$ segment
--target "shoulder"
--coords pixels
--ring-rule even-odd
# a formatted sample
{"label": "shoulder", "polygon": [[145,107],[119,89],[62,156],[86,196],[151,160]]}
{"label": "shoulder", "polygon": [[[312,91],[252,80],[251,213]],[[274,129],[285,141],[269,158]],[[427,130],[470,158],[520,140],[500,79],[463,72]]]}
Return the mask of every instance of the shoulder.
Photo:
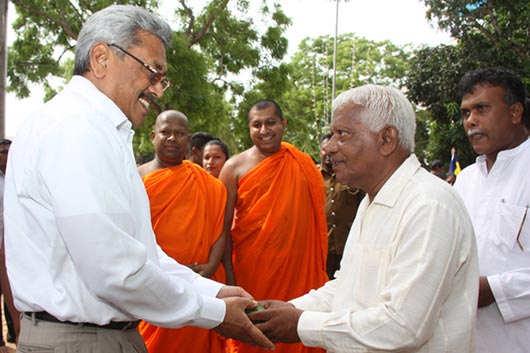
{"label": "shoulder", "polygon": [[151,173],[156,170],[156,169],[154,165],[154,160],[153,160],[141,165],[137,168],[141,178]]}

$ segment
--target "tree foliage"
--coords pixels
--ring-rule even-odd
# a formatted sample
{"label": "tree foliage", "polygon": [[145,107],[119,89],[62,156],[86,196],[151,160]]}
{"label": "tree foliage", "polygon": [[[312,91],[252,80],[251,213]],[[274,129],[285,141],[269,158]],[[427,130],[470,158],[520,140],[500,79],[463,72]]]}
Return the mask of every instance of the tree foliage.
{"label": "tree foliage", "polygon": [[[167,51],[168,77],[173,85],[159,102],[162,109],[176,109],[182,111],[190,118],[190,131],[207,131],[221,137],[235,150],[243,136],[234,135],[226,121],[233,121],[235,102],[240,102],[251,87],[245,87],[238,76],[246,70],[258,75],[262,70],[273,70],[287,52],[287,41],[283,34],[290,22],[279,5],[266,0],[258,4],[245,0],[209,0],[200,8],[189,5],[186,0],[179,0],[175,5],[173,18],[169,21],[175,30],[172,47]],[[12,0],[18,16],[13,25],[16,32],[15,41],[8,51],[8,67],[9,89],[21,98],[29,96],[29,83],[43,84],[47,90],[46,97],[51,98],[60,87],[71,77],[73,65],[72,60],[77,36],[83,23],[93,13],[113,3],[122,3],[138,5],[154,12],[162,12],[161,4],[154,0],[83,0],[79,1],[59,0]],[[152,151],[149,135],[155,116],[150,114],[142,128],[138,129],[135,139],[136,152],[140,155]],[[167,18],[167,6],[162,9]]]}
{"label": "tree foliage", "polygon": [[457,41],[455,45],[442,45],[433,48],[427,47],[419,48],[411,61],[410,70],[407,74],[406,84],[411,100],[427,108],[431,115],[423,117],[423,122],[429,130],[430,142],[426,146],[426,158],[431,160],[435,158],[449,162],[451,146],[455,146],[462,164],[467,165],[474,161],[475,155],[466,139],[461,123],[459,107],[460,103],[456,90],[458,82],[465,72],[486,66],[504,66],[520,73],[527,87],[530,88],[530,32],[528,24],[530,13],[530,1],[512,1],[482,0],[476,1],[454,0],[423,0],[429,8],[427,15],[429,19],[437,22],[439,27],[450,32]]}
{"label": "tree foliage", "polygon": [[[319,146],[321,136],[326,133],[331,116],[333,73],[333,58],[334,38],[329,36],[323,36],[316,38],[307,38],[303,40],[291,61],[280,74],[289,76],[289,83],[280,99],[288,121],[286,139],[292,142],[301,149],[310,154],[317,159],[319,155]],[[390,85],[400,88],[403,84],[403,77],[408,68],[408,62],[411,52],[410,46],[399,47],[388,41],[378,42],[358,37],[351,33],[340,35],[337,39],[337,55],[335,79],[335,96],[350,88],[369,83]]]}

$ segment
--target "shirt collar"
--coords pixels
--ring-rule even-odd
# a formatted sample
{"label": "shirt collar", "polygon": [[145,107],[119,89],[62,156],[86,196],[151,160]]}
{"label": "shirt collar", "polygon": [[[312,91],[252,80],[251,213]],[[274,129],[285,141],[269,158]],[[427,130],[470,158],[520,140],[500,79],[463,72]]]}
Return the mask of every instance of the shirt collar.
{"label": "shirt collar", "polygon": [[421,166],[417,158],[414,154],[411,154],[398,168],[385,183],[376,195],[373,202],[391,207],[393,207],[397,201],[401,193],[409,182],[411,178]]}
{"label": "shirt collar", "polygon": [[93,108],[98,110],[100,114],[108,118],[115,127],[119,130],[125,128],[131,129],[132,125],[125,115],[115,103],[95,86],[91,81],[82,76],[74,75],[69,84],[71,88],[85,98]]}
{"label": "shirt collar", "polygon": [[[516,156],[522,151],[530,147],[530,140],[528,137],[524,142],[515,147],[511,149],[505,150],[498,152],[496,160],[493,167],[498,163],[496,162],[501,162],[510,160]],[[476,158],[476,163],[480,165],[486,165],[486,155],[481,155]]]}

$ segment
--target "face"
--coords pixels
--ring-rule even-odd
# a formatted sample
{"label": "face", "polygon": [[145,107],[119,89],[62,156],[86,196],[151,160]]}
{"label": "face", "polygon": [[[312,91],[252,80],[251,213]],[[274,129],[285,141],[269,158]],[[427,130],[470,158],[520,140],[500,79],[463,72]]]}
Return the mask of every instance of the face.
{"label": "face", "polygon": [[220,146],[214,144],[210,144],[205,146],[203,153],[203,166],[206,171],[211,174],[217,178],[219,175],[227,159],[225,154]]}
{"label": "face", "polygon": [[366,191],[370,190],[371,183],[374,181],[373,172],[378,170],[376,167],[379,162],[378,145],[378,133],[370,131],[368,127],[360,121],[361,108],[352,107],[349,103],[334,111],[334,116],[331,125],[331,131],[333,135],[329,142],[323,146],[323,150],[330,155],[333,167],[337,180],[346,185],[356,188],[360,188]]}
{"label": "face", "polygon": [[281,144],[286,124],[286,120],[276,115],[274,107],[271,107],[261,110],[252,109],[249,114],[249,122],[248,124],[252,141],[259,151],[265,155],[270,155],[278,152],[281,148]]}
{"label": "face", "polygon": [[172,116],[171,117],[161,118],[158,119],[155,127],[155,131],[152,132],[152,140],[157,159],[162,166],[165,167],[180,165],[185,158],[190,136],[188,132],[188,124],[185,120]]}
{"label": "face", "polygon": [[[153,84],[150,83],[151,72],[131,57],[122,52],[123,56],[123,60],[116,55],[121,51],[119,49],[109,47],[109,63],[108,78],[111,86],[106,93],[119,107],[132,123],[134,127],[139,127],[143,122],[150,109],[154,108],[154,99],[162,97],[163,93],[163,88],[160,82]],[[155,69],[164,73],[167,71],[166,60],[166,51],[160,39],[155,36],[144,33],[139,33],[137,37],[140,41],[141,45],[124,49]]]}
{"label": "face", "polygon": [[461,104],[461,109],[463,120],[464,129],[472,146],[476,153],[486,155],[489,160],[495,160],[498,152],[515,147],[519,142],[516,137],[521,127],[520,123],[522,111],[520,102],[510,106],[504,102],[504,88],[498,86],[484,85],[477,85],[472,92],[464,95]]}
{"label": "face", "polygon": [[6,169],[7,164],[8,152],[9,152],[10,144],[4,144],[0,145],[0,169],[4,174]]}
{"label": "face", "polygon": [[324,147],[329,141],[327,138],[322,141],[321,146],[320,152],[321,162],[324,167],[330,171],[332,170],[332,167],[331,156],[325,152]]}

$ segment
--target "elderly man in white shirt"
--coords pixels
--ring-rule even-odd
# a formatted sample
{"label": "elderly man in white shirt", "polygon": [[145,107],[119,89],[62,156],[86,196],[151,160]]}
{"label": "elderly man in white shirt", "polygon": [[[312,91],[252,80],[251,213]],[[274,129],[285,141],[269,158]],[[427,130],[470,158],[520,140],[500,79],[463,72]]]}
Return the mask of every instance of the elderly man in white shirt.
{"label": "elderly man in white shirt", "polygon": [[525,87],[516,74],[503,68],[486,68],[467,73],[460,82],[461,108],[465,131],[474,150],[479,156],[474,164],[464,169],[457,177],[455,188],[462,197],[471,217],[477,238],[480,275],[480,285],[477,324],[477,353],[496,353],[500,352],[521,353],[530,351],[530,218],[527,214],[530,203],[530,142],[525,124]]}
{"label": "elderly man in white shirt", "polygon": [[474,331],[478,290],[478,269],[474,233],[464,205],[450,185],[423,169],[412,151],[414,146],[415,116],[412,106],[400,91],[388,87],[367,85],[344,92],[333,103],[332,139],[322,148],[331,156],[337,179],[351,187],[363,189],[367,195],[362,201],[348,238],[340,268],[335,279],[328,282],[322,287],[289,302],[263,301],[265,309],[248,315],[272,341],[295,342],[300,341],[306,345],[325,348],[330,352],[427,352],[432,353],[453,352],[472,353],[474,342]]}
{"label": "elderly man in white shirt", "polygon": [[150,220],[149,201],[137,171],[132,149],[132,127],[141,125],[151,106],[170,84],[166,77],[166,49],[172,41],[172,31],[167,23],[141,8],[128,5],[114,5],[97,12],[87,20],[78,37],[73,78],[66,88],[34,114],[22,125],[12,145],[5,183],[6,259],[16,307],[23,313],[18,347],[31,351],[91,352],[99,347],[107,352],[148,352],[136,328],[139,319],[161,326],[174,327],[189,325],[215,329],[220,333],[269,348],[274,346],[248,319],[243,309],[257,305],[242,288],[223,285],[204,278],[165,255],[156,243]]}

